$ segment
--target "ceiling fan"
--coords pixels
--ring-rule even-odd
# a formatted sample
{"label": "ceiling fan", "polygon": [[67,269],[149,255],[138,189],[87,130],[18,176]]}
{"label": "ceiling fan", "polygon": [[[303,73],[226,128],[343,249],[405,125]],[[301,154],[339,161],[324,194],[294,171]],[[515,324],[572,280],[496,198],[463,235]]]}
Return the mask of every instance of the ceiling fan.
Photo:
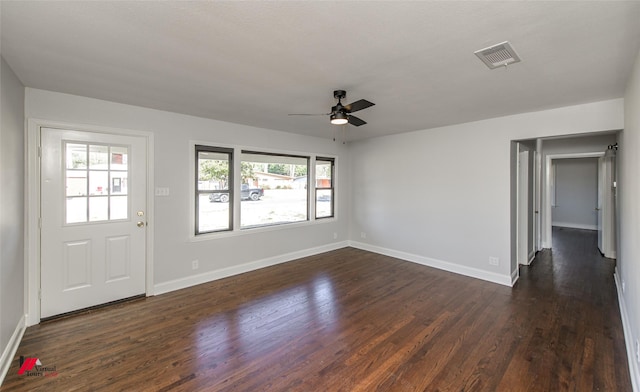
{"label": "ceiling fan", "polygon": [[330,113],[312,114],[289,114],[290,116],[299,115],[305,116],[322,115],[329,115],[331,120],[331,124],[337,125],[350,124],[356,126],[360,126],[366,124],[366,121],[350,114],[354,112],[365,109],[376,104],[363,99],[356,101],[350,104],[344,105],[340,101],[346,97],[346,91],[342,90],[334,90],[334,98],[339,100],[338,101],[337,105],[333,106]]}

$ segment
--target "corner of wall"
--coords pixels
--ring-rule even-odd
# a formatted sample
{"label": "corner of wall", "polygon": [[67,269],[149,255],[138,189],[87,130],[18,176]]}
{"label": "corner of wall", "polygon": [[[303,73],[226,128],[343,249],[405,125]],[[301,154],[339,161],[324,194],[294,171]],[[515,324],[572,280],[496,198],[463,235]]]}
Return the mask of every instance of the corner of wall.
{"label": "corner of wall", "polygon": [[1,386],[8,371],[11,366],[11,363],[16,354],[21,341],[23,336],[26,329],[26,323],[25,325],[26,316],[22,316],[18,322],[15,329],[8,342],[0,357],[0,386]]}
{"label": "corner of wall", "polygon": [[377,246],[365,243],[354,241],[349,241],[349,245],[355,248],[364,250],[391,257],[438,269],[449,272],[511,287],[517,279],[517,270],[515,271],[516,277],[495,273],[445,261],[409,253]]}
{"label": "corner of wall", "polygon": [[25,212],[24,203],[25,196],[24,183],[25,174],[24,167],[24,146],[25,88],[3,57],[0,55],[0,76],[2,85],[0,103],[0,165],[3,169],[0,175],[0,201],[0,211],[3,229],[0,233],[2,248],[0,248],[0,337],[0,349],[2,353],[0,360],[0,376],[4,377],[21,339],[25,327],[24,286],[24,257],[25,251],[24,216]]}

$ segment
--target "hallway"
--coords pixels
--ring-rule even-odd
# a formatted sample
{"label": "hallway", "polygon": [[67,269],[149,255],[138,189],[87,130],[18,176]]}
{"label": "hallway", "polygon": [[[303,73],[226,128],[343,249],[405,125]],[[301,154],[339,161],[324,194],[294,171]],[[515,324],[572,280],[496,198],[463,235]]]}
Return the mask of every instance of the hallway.
{"label": "hallway", "polygon": [[[604,258],[597,249],[597,231],[553,227],[553,249],[546,249],[538,253],[531,266],[520,266],[520,278],[513,290],[516,302],[530,310],[528,316],[534,329],[529,338],[529,343],[521,346],[520,350],[529,351],[523,356],[518,356],[523,366],[518,376],[549,386],[542,389],[539,384],[533,390],[555,390],[553,386],[572,391],[611,390],[622,391],[631,390],[624,339],[614,278],[615,260]],[[538,378],[545,374],[546,381]]]}

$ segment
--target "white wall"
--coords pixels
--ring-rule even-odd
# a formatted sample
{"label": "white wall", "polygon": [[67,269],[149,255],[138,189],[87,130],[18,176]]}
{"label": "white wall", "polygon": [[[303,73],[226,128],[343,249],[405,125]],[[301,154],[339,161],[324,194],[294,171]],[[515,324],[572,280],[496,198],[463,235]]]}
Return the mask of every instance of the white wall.
{"label": "white wall", "polygon": [[635,346],[640,337],[640,240],[640,174],[640,162],[639,158],[640,144],[640,52],[636,59],[632,75],[628,83],[625,96],[625,128],[619,138],[619,147],[617,160],[618,166],[618,220],[619,224],[617,270],[617,280],[628,354],[630,358],[632,381],[637,391],[640,389],[640,374],[638,370],[638,363],[635,359]]}
{"label": "white wall", "polygon": [[[152,132],[155,139],[153,168],[155,173],[155,187],[169,187],[170,197],[155,197],[153,227],[154,281],[159,291],[166,291],[219,276],[225,271],[236,271],[239,265],[264,261],[268,263],[287,254],[298,255],[309,250],[334,246],[347,240],[347,216],[348,160],[343,158],[346,147],[331,140],[330,134],[324,139],[245,126],[65,94],[26,88],[26,116],[30,118]],[[318,154],[337,157],[336,167],[337,193],[336,212],[337,218],[309,224],[284,225],[276,228],[248,230],[236,235],[223,234],[206,240],[194,240],[189,236],[192,232],[192,189],[194,181],[189,174],[194,164],[191,143],[195,141],[212,145],[240,146],[259,151],[276,151]],[[199,259],[199,270],[191,271],[191,260]]]}
{"label": "white wall", "polygon": [[[529,113],[360,141],[350,145],[352,189],[350,237],[360,246],[509,285],[518,267],[511,251],[512,210],[511,173],[513,140],[623,129],[623,99],[617,99],[538,112]],[[489,265],[489,256],[499,257],[499,266]]]}
{"label": "white wall", "polygon": [[553,160],[555,167],[555,182],[556,204],[552,208],[552,225],[557,226],[593,230],[597,230],[597,213],[595,209],[598,203],[598,158],[579,158],[577,159],[561,159]]}
{"label": "white wall", "polygon": [[13,359],[10,344],[15,331],[19,330],[24,321],[24,198],[24,88],[4,59],[0,57],[0,165],[0,331],[0,353],[3,359],[0,363],[0,384],[3,377],[3,361]]}

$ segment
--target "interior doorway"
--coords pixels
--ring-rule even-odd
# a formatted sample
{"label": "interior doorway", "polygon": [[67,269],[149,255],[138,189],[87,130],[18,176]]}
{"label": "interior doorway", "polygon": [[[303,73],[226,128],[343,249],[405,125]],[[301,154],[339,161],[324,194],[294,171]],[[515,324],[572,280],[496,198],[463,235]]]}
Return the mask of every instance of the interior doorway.
{"label": "interior doorway", "polygon": [[[600,160],[604,155],[604,151],[598,152],[555,154],[546,155],[546,165],[545,182],[546,186],[545,209],[545,248],[553,248],[553,238],[552,229],[554,225],[554,212],[556,217],[555,224],[564,227],[592,230],[599,230],[599,223],[604,219],[598,219],[599,214],[609,220],[612,219],[613,211],[601,207],[602,203],[598,194],[598,180],[601,170]],[[580,202],[575,198],[571,199],[571,192],[567,189],[564,194],[558,187],[559,173],[559,167],[567,166],[567,176],[575,175],[576,171],[569,173],[571,167],[579,167],[578,162],[588,162],[592,160],[595,170],[592,178],[586,178],[587,182],[593,181],[593,200],[589,197],[580,198]],[[575,216],[580,215],[584,217],[584,221],[565,222],[567,216]],[[587,184],[575,184],[573,192],[583,192]],[[592,224],[587,223],[588,217],[586,213],[587,208],[592,214],[593,220]],[[563,204],[560,203],[561,194],[563,198]],[[574,178],[577,183],[581,179]],[[607,237],[611,233],[603,233]]]}
{"label": "interior doorway", "polygon": [[[519,140],[511,141],[511,274],[517,278],[519,265],[526,265],[532,261],[529,252],[533,251],[534,258],[538,251],[553,248],[552,232],[553,220],[551,207],[552,191],[552,162],[557,159],[591,158],[597,163],[600,176],[597,180],[600,196],[597,203],[592,203],[591,210],[601,224],[594,223],[590,229],[596,230],[600,227],[600,249],[606,257],[615,258],[615,224],[616,220],[615,201],[615,158],[611,159],[609,153],[605,159],[605,151],[617,141],[617,131],[602,132],[567,136]],[[528,151],[528,164],[531,168],[526,174],[522,165],[524,151]],[[526,177],[530,177],[526,183],[530,190],[524,188],[525,184],[520,181]],[[524,239],[532,238],[533,244],[531,248]],[[523,197],[525,192],[531,196]],[[528,251],[525,256],[525,246]]]}

